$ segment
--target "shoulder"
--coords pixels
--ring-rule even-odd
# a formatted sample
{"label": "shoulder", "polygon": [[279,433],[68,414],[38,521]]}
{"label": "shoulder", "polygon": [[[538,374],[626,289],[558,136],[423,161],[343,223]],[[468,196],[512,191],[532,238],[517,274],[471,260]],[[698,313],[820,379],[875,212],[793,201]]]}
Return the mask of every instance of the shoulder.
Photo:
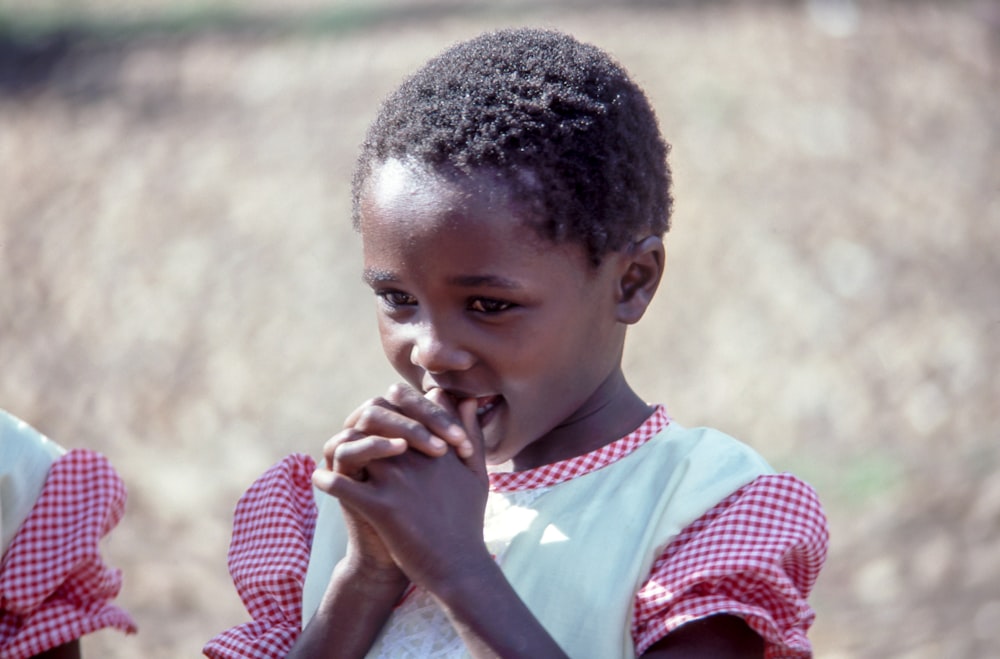
{"label": "shoulder", "polygon": [[127,632],[135,632],[135,624],[127,613],[110,602],[118,595],[122,580],[120,571],[105,565],[99,551],[99,541],[113,529],[124,515],[126,492],[122,480],[106,458],[91,450],[77,449],[66,452],[27,426],[4,414],[0,467],[0,493],[4,531],[4,557],[0,579],[0,656],[31,656],[108,626]]}
{"label": "shoulder", "polygon": [[299,501],[312,498],[311,474],[316,468],[315,460],[308,455],[296,453],[285,457],[265,471],[244,493],[237,504],[238,508],[246,508],[271,503],[281,505],[288,501]]}
{"label": "shoulder", "polygon": [[49,545],[57,546],[71,535],[92,527],[87,536],[95,534],[94,542],[113,528],[123,517],[126,494],[124,483],[108,459],[99,453],[88,449],[65,450],[22,421],[0,410],[0,501],[3,513],[4,549],[13,548],[12,542],[42,542],[41,537]]}
{"label": "shoulder", "polygon": [[283,459],[264,472],[243,494],[236,506],[228,558],[229,570],[235,586],[252,620],[225,631],[210,641],[202,651],[211,657],[285,656],[300,631],[302,593],[316,521],[316,509],[310,477],[317,463],[305,454],[293,454]]}
{"label": "shoulder", "polygon": [[643,648],[687,621],[721,613],[739,614],[773,648],[778,648],[789,657],[808,657],[810,650],[806,633],[815,616],[806,599],[826,558],[829,537],[826,517],[814,488],[789,473],[763,474],[731,493],[683,530],[655,562],[648,581],[638,595],[636,637]]}
{"label": "shoulder", "polygon": [[774,474],[774,470],[759,454],[746,444],[722,432],[709,428],[686,428],[673,421],[632,455],[621,470],[640,489],[657,498],[659,508],[664,514],[665,529],[670,537],[736,491],[764,475]]}
{"label": "shoulder", "polygon": [[[125,514],[126,490],[123,482],[109,461],[101,454],[86,449],[72,449],[52,464],[39,495],[14,537],[4,564],[5,578],[23,562],[34,572],[32,587],[44,588],[48,579],[55,585],[61,574],[69,573],[85,563],[98,557],[97,542],[114,528]],[[50,558],[60,567],[41,571],[45,576],[40,578],[37,563],[44,556]]]}
{"label": "shoulder", "polygon": [[[686,528],[669,549],[667,554],[694,546],[704,545],[713,547],[712,551],[730,553],[730,547],[738,546],[741,551],[751,544],[757,547],[768,546],[776,556],[794,547],[807,548],[820,565],[824,559],[828,540],[827,520],[816,491],[807,483],[789,473],[763,474],[727,496],[705,514]],[[739,538],[738,542],[719,542],[724,538]]]}
{"label": "shoulder", "polygon": [[0,503],[2,507],[0,518],[0,555],[6,551],[18,529],[29,514],[41,492],[53,462],[65,452],[61,447],[45,437],[25,422],[0,409]]}
{"label": "shoulder", "polygon": [[291,454],[268,469],[246,490],[237,503],[234,514],[233,531],[230,550],[230,561],[243,549],[250,551],[259,550],[262,545],[279,544],[290,538],[311,540],[316,511],[311,482],[311,475],[316,465],[314,459],[304,454]]}
{"label": "shoulder", "polygon": [[732,436],[717,429],[706,427],[685,427],[672,420],[649,444],[666,446],[684,456],[685,460],[698,462],[707,461],[716,464],[721,468],[737,465],[744,465],[757,470],[761,473],[773,473],[773,469],[761,455],[747,444]]}

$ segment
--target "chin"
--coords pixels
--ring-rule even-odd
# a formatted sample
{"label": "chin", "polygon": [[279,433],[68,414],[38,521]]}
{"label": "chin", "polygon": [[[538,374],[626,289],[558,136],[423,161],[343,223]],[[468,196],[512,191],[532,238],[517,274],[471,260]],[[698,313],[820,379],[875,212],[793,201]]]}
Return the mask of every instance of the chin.
{"label": "chin", "polygon": [[484,433],[484,455],[486,464],[490,466],[497,466],[510,461],[513,456],[508,455],[499,445],[499,441],[495,441],[490,437],[490,433]]}
{"label": "chin", "polygon": [[512,462],[516,457],[518,453],[512,453],[510,449],[505,449],[502,447],[497,447],[491,448],[487,445],[485,452],[485,461],[488,467],[505,467],[497,471],[513,470]]}
{"label": "chin", "polygon": [[500,456],[494,458],[490,456],[486,456],[486,465],[487,471],[491,473],[498,472],[510,472],[515,471],[514,464],[512,458],[504,458]]}

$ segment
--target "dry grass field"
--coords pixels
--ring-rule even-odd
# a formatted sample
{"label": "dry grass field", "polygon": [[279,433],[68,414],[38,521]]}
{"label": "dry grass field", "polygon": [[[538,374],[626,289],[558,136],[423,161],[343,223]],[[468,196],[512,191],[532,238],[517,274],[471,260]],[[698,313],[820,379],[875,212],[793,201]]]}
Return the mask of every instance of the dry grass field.
{"label": "dry grass field", "polygon": [[781,469],[792,470],[814,483],[828,507],[832,534],[829,561],[815,592],[817,658],[971,659],[1000,656],[1000,89],[1000,4],[994,1],[624,2],[340,2],[99,0],[0,2],[0,404],[69,447],[92,447],[111,457],[130,489],[128,513],[103,550],[126,574],[120,602],[137,617],[140,634],[97,633],[84,642],[88,657],[168,659],[197,656],[204,640],[245,617],[227,576],[225,560],[232,506],[252,478],[289,451],[316,453],[354,405],[393,382],[375,338],[369,295],[359,281],[358,239],[349,226],[348,183],[356,148],[380,98],[408,72],[445,45],[492,27],[526,24],[563,28],[612,51],[648,90],[673,151],[677,202],[665,283],[652,310],[630,337],[627,372],[649,400],[662,401],[684,425],[712,425],[745,439]]}

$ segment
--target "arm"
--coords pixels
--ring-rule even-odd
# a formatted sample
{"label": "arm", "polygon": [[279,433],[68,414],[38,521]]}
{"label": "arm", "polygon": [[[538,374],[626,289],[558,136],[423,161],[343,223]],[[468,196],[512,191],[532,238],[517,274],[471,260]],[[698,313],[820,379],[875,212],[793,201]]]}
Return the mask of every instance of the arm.
{"label": "arm", "polygon": [[78,640],[74,640],[36,655],[33,659],[80,659],[81,655],[80,648]]}
{"label": "arm", "polygon": [[500,657],[504,658],[543,657],[554,659],[566,657],[564,653],[515,592],[497,565],[488,554],[463,569],[456,570],[440,584],[429,588],[444,609],[472,656],[481,659]]}
{"label": "arm", "polygon": [[363,562],[348,556],[337,565],[323,600],[315,615],[306,627],[288,656],[289,659],[304,659],[310,657],[339,658],[364,657],[408,584],[406,577],[396,569],[382,571],[366,569]]}
{"label": "arm", "polygon": [[[806,600],[825,558],[828,535],[825,516],[814,491],[808,485],[788,474],[763,475],[730,495],[681,532],[654,563],[649,580],[638,592],[633,633],[636,643],[651,652],[679,647],[686,649],[702,642],[702,635],[729,638],[752,629],[768,649],[784,656],[805,659],[813,654],[806,634],[815,616]],[[738,641],[732,651],[749,652]],[[676,620],[692,621],[677,628]],[[669,654],[659,656],[689,656]]]}
{"label": "arm", "polygon": [[739,617],[725,614],[720,614],[686,623],[641,654],[642,659],[764,659],[764,643],[762,638],[755,632]]}

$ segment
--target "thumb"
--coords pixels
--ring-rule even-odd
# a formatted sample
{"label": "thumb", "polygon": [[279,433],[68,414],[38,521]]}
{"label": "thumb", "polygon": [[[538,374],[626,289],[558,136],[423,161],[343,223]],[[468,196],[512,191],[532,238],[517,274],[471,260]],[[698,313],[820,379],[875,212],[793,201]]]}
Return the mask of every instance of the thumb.
{"label": "thumb", "polygon": [[478,404],[476,398],[470,398],[459,401],[458,410],[460,419],[473,448],[471,455],[463,459],[463,462],[485,481],[488,481],[485,459],[485,452],[483,432],[478,419],[477,410]]}

